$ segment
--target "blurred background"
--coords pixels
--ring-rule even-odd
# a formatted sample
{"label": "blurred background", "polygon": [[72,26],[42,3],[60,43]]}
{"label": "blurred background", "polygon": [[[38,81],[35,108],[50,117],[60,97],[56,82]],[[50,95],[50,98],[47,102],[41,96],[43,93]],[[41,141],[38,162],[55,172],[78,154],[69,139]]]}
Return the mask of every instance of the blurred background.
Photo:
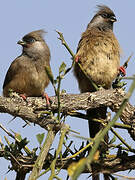
{"label": "blurred background", "polygon": [[[135,1],[133,0],[128,1],[118,0],[109,1],[107,0],[70,0],[66,1],[60,0],[55,1],[49,0],[40,0],[36,1],[32,0],[25,0],[21,1],[15,0],[11,1],[5,0],[0,2],[0,17],[1,21],[0,38],[0,65],[1,69],[0,74],[0,84],[1,96],[2,94],[2,87],[5,75],[12,61],[21,54],[21,47],[16,42],[22,38],[26,34],[34,30],[43,29],[48,32],[45,36],[46,41],[51,50],[51,65],[53,73],[55,77],[58,75],[58,71],[60,64],[64,61],[69,67],[72,63],[70,55],[65,48],[57,38],[58,36],[55,30],[57,30],[63,33],[65,39],[75,54],[75,52],[82,32],[85,31],[87,25],[95,13],[97,4],[103,4],[109,6],[114,12],[117,18],[117,21],[114,25],[114,32],[122,48],[121,66],[129,56],[133,53],[133,57],[129,64],[127,71],[127,76],[135,75],[135,34],[135,23],[134,19],[135,15]],[[0,114],[0,123],[9,130],[12,130],[21,134],[23,138],[27,137],[30,142],[27,146],[31,149],[39,146],[36,138],[36,134],[45,132],[45,130],[36,125],[27,126],[23,129],[24,121],[17,117],[14,121],[8,123],[13,117],[7,114]],[[80,132],[81,136],[89,137],[88,130],[87,121],[75,118],[68,117],[66,122],[70,125],[73,130]],[[67,93],[79,93],[77,82],[74,77],[72,72],[69,72],[62,82],[62,89],[65,89]],[[15,180],[15,172],[11,171],[7,173],[10,162],[0,157],[0,176],[2,180],[6,177],[11,180]],[[125,130],[120,131],[117,130],[123,138],[127,141],[129,145],[134,146],[134,142],[129,137]],[[79,148],[82,140],[69,136],[69,141],[74,140],[76,144],[76,148]],[[54,96],[54,91],[52,85],[50,84],[46,90],[49,96]],[[4,138],[7,134],[0,128],[0,137],[3,143],[5,143]],[[117,173],[125,175],[133,176],[135,172],[131,170],[131,173],[123,172]],[[66,170],[60,174],[61,179],[65,179]],[[40,178],[39,180],[48,179],[50,173]],[[78,179],[86,179],[89,175],[81,175]],[[58,133],[54,146],[57,147],[59,135]],[[130,101],[134,105],[134,93]],[[126,90],[127,90],[131,82],[129,80]]]}

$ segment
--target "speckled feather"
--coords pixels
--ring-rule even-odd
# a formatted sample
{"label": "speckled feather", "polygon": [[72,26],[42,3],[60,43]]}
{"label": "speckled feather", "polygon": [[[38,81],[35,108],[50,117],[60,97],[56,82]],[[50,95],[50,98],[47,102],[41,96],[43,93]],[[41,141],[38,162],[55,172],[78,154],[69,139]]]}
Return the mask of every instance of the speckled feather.
{"label": "speckled feather", "polygon": [[[91,29],[87,29],[82,35],[81,39],[79,43],[76,56],[80,57],[79,58],[79,62],[83,68],[83,69],[88,77],[98,85],[104,85],[104,88],[110,88],[112,82],[116,77],[118,73],[118,71],[120,60],[120,47],[118,42],[111,30],[102,31],[97,28],[93,27]],[[79,67],[77,63],[74,70],[75,74],[79,82],[79,87],[81,91],[81,92],[92,91],[93,91],[93,88],[88,79],[85,75],[82,75],[82,72]]]}
{"label": "speckled feather", "polygon": [[[78,59],[78,63],[75,63],[74,70],[74,74],[77,79],[79,86],[81,92],[91,92],[95,91],[95,89],[92,84],[91,80],[96,84],[102,86],[107,89],[111,87],[112,82],[116,77],[117,76],[120,63],[120,54],[121,50],[118,42],[113,32],[113,24],[116,20],[116,18],[112,10],[106,6],[98,6],[98,10],[88,25],[86,31],[83,33],[79,42],[75,59]],[[91,109],[87,111],[87,115],[89,116],[89,125],[90,135],[93,139],[95,137],[96,133],[98,133],[101,128],[101,124],[93,121],[93,118],[100,119],[105,119],[106,117],[106,107],[100,107],[95,109]],[[80,66],[78,64],[79,62]],[[106,140],[108,139],[107,137]]]}
{"label": "speckled feather", "polygon": [[[79,61],[74,65],[74,74],[77,79],[79,86],[81,92],[91,92],[96,91],[91,82],[91,79],[95,84],[100,85],[107,89],[111,87],[112,82],[116,77],[118,73],[118,70],[120,62],[120,47],[118,42],[113,32],[113,23],[117,20],[112,10],[106,6],[98,6],[98,10],[88,25],[86,31],[82,35],[81,39],[79,42],[75,59]],[[99,131],[103,128],[102,124],[97,122],[93,121],[93,119],[106,119],[106,115],[107,107],[100,107],[95,109],[88,109],[87,114],[89,117],[89,122],[88,120],[90,137],[94,138]],[[106,144],[101,143],[99,149],[101,154],[106,152],[107,148]],[[92,180],[98,180],[99,178],[98,174],[96,175],[92,175]],[[109,178],[108,174],[104,174],[104,179],[108,180]],[[108,135],[107,134],[104,139],[108,144]],[[78,63],[81,65],[79,67]]]}

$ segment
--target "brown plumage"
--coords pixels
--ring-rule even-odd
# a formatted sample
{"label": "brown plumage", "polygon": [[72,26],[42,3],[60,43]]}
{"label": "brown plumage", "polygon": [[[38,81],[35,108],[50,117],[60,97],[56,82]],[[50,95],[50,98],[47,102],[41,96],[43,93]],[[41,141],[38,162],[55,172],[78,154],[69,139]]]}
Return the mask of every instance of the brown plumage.
{"label": "brown plumage", "polygon": [[22,50],[22,54],[13,61],[10,66],[8,70],[4,81],[3,88],[3,95],[7,97],[9,94],[10,89],[20,94],[24,94],[26,96],[40,96],[44,95],[44,89],[48,86],[49,82],[49,79],[45,71],[45,66],[50,66],[50,51],[46,43],[43,38],[43,35],[44,31],[42,30],[37,30],[39,31],[34,31],[24,36],[21,41],[18,41],[18,44],[22,45],[23,49]]}
{"label": "brown plumage", "polygon": [[[79,88],[82,93],[85,92],[94,92],[95,90],[90,80],[91,79],[95,84],[99,86],[103,86],[105,89],[109,89],[111,87],[112,81],[117,77],[120,61],[120,47],[118,42],[113,32],[113,24],[116,20],[116,18],[112,10],[106,6],[98,6],[98,11],[88,25],[86,30],[82,35],[81,39],[79,42],[77,51],[76,56],[76,60],[78,60],[75,65],[74,70],[75,78],[76,76],[79,86]],[[99,118],[105,119],[106,117],[106,107],[100,107],[100,108],[89,110],[87,112],[89,116],[90,120],[89,121],[89,126],[90,136],[93,138],[98,133],[102,126],[98,123],[91,120],[94,118],[101,119]],[[83,72],[78,64],[78,63],[80,64],[83,70]]]}

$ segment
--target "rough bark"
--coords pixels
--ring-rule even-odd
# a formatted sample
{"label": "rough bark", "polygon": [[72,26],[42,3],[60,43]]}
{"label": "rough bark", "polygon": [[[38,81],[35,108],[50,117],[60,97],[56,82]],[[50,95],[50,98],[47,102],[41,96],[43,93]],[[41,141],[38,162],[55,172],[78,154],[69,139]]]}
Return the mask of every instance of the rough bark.
{"label": "rough bark", "polygon": [[[95,167],[94,173],[105,173],[112,174],[121,171],[123,171],[135,169],[135,155],[129,156],[128,156],[124,153],[119,156],[117,156],[110,158],[105,158],[99,161],[96,161],[96,163],[94,163],[94,167]],[[35,162],[36,158],[33,158],[35,159],[29,157],[20,155],[21,156],[16,157],[16,158],[20,165],[22,165],[24,171],[28,173],[29,172],[32,170],[34,162]],[[57,159],[56,168],[58,168],[67,169],[71,163],[76,162],[77,162],[78,160],[69,159],[64,161],[58,160]],[[45,169],[49,168],[51,163],[53,160],[53,156],[49,153],[44,163],[43,169]],[[91,173],[90,169],[88,169],[86,168],[83,173]],[[4,156],[3,155],[3,153],[1,150],[0,152],[0,157]],[[16,163],[16,168],[20,168],[20,167],[19,165],[18,167]]]}
{"label": "rough bark", "polygon": [[[14,97],[10,98],[0,97],[0,113],[7,113],[12,115],[16,117],[19,117],[32,123],[37,124],[43,128],[47,129],[47,125],[54,122],[53,118],[45,112],[57,112],[58,108],[58,104],[57,97],[53,96],[54,97],[50,97],[51,103],[49,107],[47,105],[45,99],[39,98],[30,97],[25,101],[19,97]],[[108,90],[103,90],[92,93],[74,94],[62,94],[60,97],[61,107],[60,112],[68,115],[70,111],[86,110],[91,108],[95,108],[105,106],[109,107],[113,112],[117,112],[124,98],[126,98],[126,93],[121,89],[112,89]],[[107,173],[111,174],[119,171],[123,171],[131,169],[135,169],[135,156],[129,156],[125,155],[116,157],[112,159],[105,158],[101,161],[95,163],[96,167],[95,173],[101,172],[103,173]],[[132,126],[128,131],[132,138],[135,140],[135,128],[134,130],[135,124],[135,107],[128,103],[120,117],[121,120],[124,124]],[[32,166],[36,159],[31,159],[28,157],[22,156],[16,158],[18,161],[27,172],[31,171]],[[65,161],[57,160],[56,167],[62,167],[62,169],[66,169],[71,163],[79,159],[72,160],[74,159],[70,159]],[[44,169],[48,168],[53,160],[53,156],[49,153],[45,162],[44,163]],[[3,157],[3,152],[0,150],[0,157]],[[90,171],[86,168],[84,172],[86,173]],[[53,127],[60,129],[60,125]],[[23,163],[25,159],[25,164]]]}
{"label": "rough bark", "polygon": [[[45,99],[31,97],[27,98],[27,102],[23,100],[20,98],[14,97],[16,98],[10,98],[0,97],[0,112],[3,113],[8,113],[14,116],[19,117],[32,123],[37,124],[44,128],[46,128],[47,123],[52,123],[52,119],[47,116],[43,115],[42,117],[41,112],[46,111],[57,111],[58,104],[57,101],[57,97],[53,96],[54,97],[50,97],[50,98],[52,102],[49,108],[46,104],[46,103]],[[103,90],[92,93],[72,94],[64,94],[60,96],[61,102],[61,112],[65,114],[68,112],[75,110],[87,110],[87,109],[100,107],[105,105],[106,106],[110,108],[113,112],[117,112],[121,104],[121,103],[126,96],[126,93],[121,89],[112,89],[108,90]],[[129,132],[132,138],[135,139],[135,111],[135,107],[130,104],[131,103],[127,103],[127,105],[120,117],[121,121],[125,124],[131,125],[133,127],[132,128]]]}

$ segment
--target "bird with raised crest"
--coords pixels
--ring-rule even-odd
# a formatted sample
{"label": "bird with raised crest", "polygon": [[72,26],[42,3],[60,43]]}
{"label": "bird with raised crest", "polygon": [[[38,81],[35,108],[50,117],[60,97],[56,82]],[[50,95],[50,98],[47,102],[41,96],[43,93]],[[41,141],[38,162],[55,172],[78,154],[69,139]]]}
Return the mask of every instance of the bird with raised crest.
{"label": "bird with raised crest", "polygon": [[[75,56],[75,60],[76,62],[74,68],[74,74],[78,82],[80,91],[83,93],[86,92],[92,92],[96,91],[95,86],[94,88],[93,83],[106,89],[111,88],[112,82],[117,76],[119,72],[120,64],[120,47],[118,42],[113,32],[113,24],[116,20],[116,17],[113,11],[108,7],[104,5],[98,5],[98,10],[88,25],[85,32],[82,35],[78,45],[77,52]],[[101,123],[93,121],[93,119],[106,119],[106,115],[107,107],[99,107],[99,108],[87,110],[87,114],[89,118],[89,128],[90,138],[94,138],[99,131],[103,128]],[[99,179],[99,175],[93,175],[93,179]],[[104,176],[105,179],[109,179],[109,177],[106,173]],[[108,139],[108,136],[104,137],[107,144]]]}
{"label": "bird with raised crest", "polygon": [[42,96],[46,98],[47,102],[48,103],[49,103],[49,99],[47,94],[44,91],[46,87],[47,87],[49,83],[49,79],[47,74],[45,70],[45,66],[51,67],[50,66],[50,51],[44,39],[43,38],[43,34],[46,33],[42,30],[36,30],[38,31],[33,31],[29,33],[22,38],[22,40],[18,41],[18,44],[22,45],[22,54],[15,59],[11,64],[8,70],[4,81],[3,88],[3,95],[7,97],[9,96],[10,92],[10,90],[19,94],[23,97],[32,96],[37,97]]}

